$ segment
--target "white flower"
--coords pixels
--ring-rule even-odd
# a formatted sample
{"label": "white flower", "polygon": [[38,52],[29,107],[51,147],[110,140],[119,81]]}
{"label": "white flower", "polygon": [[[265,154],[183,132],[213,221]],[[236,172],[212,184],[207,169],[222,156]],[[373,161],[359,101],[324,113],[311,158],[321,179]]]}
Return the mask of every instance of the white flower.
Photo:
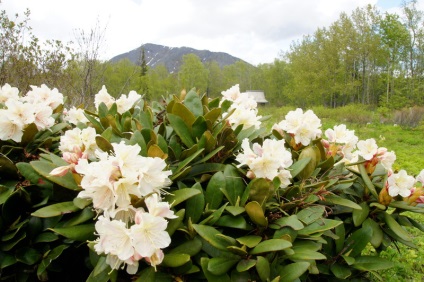
{"label": "white flower", "polygon": [[143,158],[143,166],[140,167],[138,171],[139,173],[139,188],[143,197],[153,192],[160,193],[160,189],[165,187],[171,184],[171,180],[168,178],[172,173],[170,170],[164,171],[166,165],[165,161],[157,157],[153,158]]}
{"label": "white flower", "polygon": [[407,172],[404,170],[400,170],[399,173],[395,173],[390,175],[388,178],[388,192],[391,197],[396,197],[394,196],[400,195],[403,197],[408,197],[411,193],[411,189],[414,185],[415,181],[414,177],[407,175]]}
{"label": "white flower", "polygon": [[132,244],[132,240],[130,230],[126,228],[125,223],[121,221],[115,220],[111,220],[108,218],[100,215],[95,225],[96,232],[99,236],[94,247],[95,251],[99,254],[110,254],[116,256],[120,260],[124,261],[130,259],[134,254],[134,249]]}
{"label": "white flower", "polygon": [[238,97],[239,99],[240,93],[239,84],[236,84],[229,89],[225,91],[223,91],[220,93],[224,96],[222,98],[223,102],[224,100],[235,101]]}
{"label": "white flower", "polygon": [[259,130],[261,124],[260,120],[261,116],[257,116],[257,112],[253,110],[241,108],[240,106],[240,108],[236,108],[234,112],[228,119],[234,130],[238,125],[243,125],[243,129],[248,129],[246,128],[254,127]]}
{"label": "white flower", "polygon": [[160,216],[162,217],[171,219],[172,218],[176,218],[178,217],[174,215],[174,213],[170,208],[170,206],[168,202],[163,202],[161,201],[157,193],[150,195],[149,197],[145,199],[145,203],[148,209],[149,213],[155,216]]}
{"label": "white flower", "polygon": [[387,148],[381,147],[377,149],[377,160],[388,170],[390,170],[392,167],[396,159],[396,156],[394,151],[388,152]]}
{"label": "white flower", "polygon": [[141,97],[138,93],[134,91],[130,91],[129,95],[128,93],[128,98],[127,96],[123,94],[120,98],[116,100],[117,108],[118,113],[122,114],[127,111],[131,109],[141,98]]}
{"label": "white flower", "polygon": [[145,260],[151,264],[155,269],[156,271],[156,266],[160,264],[163,260],[164,258],[164,254],[162,250],[161,249],[157,249],[155,253],[151,256],[150,257],[146,257]]}
{"label": "white flower", "polygon": [[126,145],[123,141],[119,144],[113,143],[112,145],[114,149],[114,157],[110,157],[111,161],[112,159],[120,169],[123,177],[129,177],[137,179],[139,173],[138,169],[146,164],[144,162],[144,157],[139,155],[141,149],[139,145]]}
{"label": "white flower", "polygon": [[98,109],[99,105],[103,102],[109,109],[115,102],[115,99],[108,93],[106,87],[103,85],[101,90],[95,95],[95,101],[94,101],[96,109]]}
{"label": "white flower", "polygon": [[278,140],[266,139],[261,147],[259,143],[254,143],[251,150],[247,138],[242,141],[242,142],[243,153],[239,153],[236,157],[236,159],[240,164],[238,166],[247,165],[256,177],[265,178],[272,180],[277,176],[281,179],[281,188],[287,187],[290,183],[291,174],[286,169],[291,166],[293,162],[291,157],[291,153],[284,148],[284,140]]}
{"label": "white flower", "polygon": [[16,142],[20,142],[22,138],[23,134],[23,125],[21,122],[17,122],[11,119],[9,114],[7,110],[1,109],[0,110],[0,140],[12,140]]}
{"label": "white flower", "polygon": [[314,111],[309,110],[304,113],[302,109],[298,108],[294,111],[290,111],[280,123],[274,124],[273,129],[274,129],[280,132],[285,131],[293,136],[296,144],[301,144],[305,146],[309,145],[311,141],[321,136],[321,122],[319,118],[312,112]]}
{"label": "white flower", "polygon": [[75,167],[75,171],[83,175],[81,182],[81,186],[83,189],[78,195],[79,198],[83,198],[92,199],[94,208],[97,209],[113,212],[115,208],[117,198],[115,188],[114,190],[113,182],[117,180],[119,176],[119,171],[117,167],[106,161],[93,162],[89,163],[86,159],[81,159]]}
{"label": "white flower", "polygon": [[48,88],[45,84],[43,84],[39,87],[31,85],[32,90],[28,91],[28,93],[21,99],[31,104],[42,104],[46,106],[49,106],[52,110],[56,109],[59,105],[63,104],[63,96],[56,88],[52,89]]}
{"label": "white flower", "polygon": [[171,239],[169,235],[165,230],[167,226],[167,222],[164,218],[157,216],[152,215],[149,213],[139,211],[136,213],[135,222],[136,224],[132,225],[130,229],[133,245],[136,251],[140,256],[145,257],[151,257],[160,249],[168,247],[171,242]]}
{"label": "white flower", "polygon": [[61,136],[60,141],[59,149],[62,153],[69,152],[75,152],[75,146],[79,147],[83,154],[84,155],[91,159],[95,157],[95,152],[98,148],[95,139],[96,135],[95,128],[90,127],[83,129],[75,128],[71,130],[67,130],[64,135]]}
{"label": "white flower", "polygon": [[79,123],[83,123],[85,124],[89,122],[89,121],[84,114],[84,110],[80,108],[78,108],[72,107],[71,109],[67,110],[64,111],[64,118],[63,116],[64,121],[66,121],[72,124],[76,125]]}
{"label": "white flower", "polygon": [[18,100],[19,98],[19,92],[18,88],[14,87],[12,87],[8,84],[7,83],[2,87],[0,87],[0,103],[4,103],[6,102],[10,99],[14,100]]}
{"label": "white flower", "polygon": [[17,123],[21,123],[23,127],[32,123],[35,121],[34,108],[33,104],[26,103],[16,100],[9,100],[5,103],[7,108],[9,118]]}
{"label": "white flower", "polygon": [[416,180],[416,182],[420,182],[424,187],[424,169],[417,175]]}
{"label": "white flower", "polygon": [[363,157],[366,160],[370,160],[375,156],[373,155],[377,154],[378,147],[376,143],[375,139],[371,138],[371,139],[364,140],[360,140],[357,144],[357,147],[359,151],[359,155]]}
{"label": "white flower", "polygon": [[37,127],[38,130],[43,130],[49,128],[53,126],[55,121],[53,117],[52,116],[53,112],[52,108],[46,106],[42,104],[35,104],[33,105],[34,109],[34,122]]}

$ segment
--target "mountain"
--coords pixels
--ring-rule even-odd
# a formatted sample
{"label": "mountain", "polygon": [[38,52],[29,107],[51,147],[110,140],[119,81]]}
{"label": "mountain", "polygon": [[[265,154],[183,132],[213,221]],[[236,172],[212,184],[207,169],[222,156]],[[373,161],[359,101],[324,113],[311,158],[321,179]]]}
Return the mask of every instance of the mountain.
{"label": "mountain", "polygon": [[109,61],[116,62],[125,58],[136,64],[139,64],[142,52],[142,48],[144,48],[146,62],[148,66],[153,67],[162,63],[166,66],[169,72],[177,72],[182,62],[182,58],[184,55],[192,53],[198,56],[202,62],[216,61],[220,67],[233,64],[238,61],[244,61],[238,58],[223,52],[214,52],[207,50],[199,50],[188,47],[170,47],[156,44],[146,43],[135,49],[126,53],[121,54],[114,57]]}

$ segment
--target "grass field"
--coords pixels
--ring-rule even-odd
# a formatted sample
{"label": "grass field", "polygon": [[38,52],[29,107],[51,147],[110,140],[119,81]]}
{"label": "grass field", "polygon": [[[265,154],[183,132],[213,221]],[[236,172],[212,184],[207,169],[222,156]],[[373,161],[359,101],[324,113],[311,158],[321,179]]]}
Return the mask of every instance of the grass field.
{"label": "grass field", "polygon": [[[371,138],[375,138],[379,147],[386,147],[389,151],[393,150],[396,154],[397,158],[394,166],[394,170],[404,169],[411,175],[416,176],[424,167],[424,121],[421,121],[418,127],[413,128],[396,125],[385,117],[384,124],[378,113],[370,111],[360,106],[349,106],[349,107],[334,109],[327,109],[320,107],[312,109],[321,120],[323,132],[328,128],[332,127],[339,124],[345,124],[348,129],[355,130],[355,134],[362,140]],[[413,242],[417,247],[417,249],[413,249],[401,244],[384,251],[380,255],[391,260],[395,263],[395,267],[391,269],[378,272],[379,275],[383,277],[384,281],[392,282],[403,281],[424,281],[424,233],[414,228],[409,229],[414,237]],[[280,122],[290,110],[294,110],[295,108],[284,107],[280,108],[268,106],[259,107],[259,114],[263,116],[270,116],[270,118],[264,122],[265,126],[270,129],[274,123]],[[414,219],[424,224],[424,214],[410,214]],[[374,252],[373,248],[369,247],[368,252]],[[369,277],[373,280],[379,281],[373,277]]]}

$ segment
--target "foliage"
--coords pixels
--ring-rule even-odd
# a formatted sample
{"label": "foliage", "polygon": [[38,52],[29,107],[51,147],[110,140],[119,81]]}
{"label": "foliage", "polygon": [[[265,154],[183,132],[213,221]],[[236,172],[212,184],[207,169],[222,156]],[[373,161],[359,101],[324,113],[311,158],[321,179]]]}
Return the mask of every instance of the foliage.
{"label": "foliage", "polygon": [[[25,125],[22,140],[2,140],[0,201],[1,209],[0,232],[1,279],[46,280],[66,275],[76,280],[99,281],[130,279],[141,281],[197,281],[206,280],[307,281],[341,279],[366,279],[369,274],[379,278],[377,271],[393,267],[393,263],[379,256],[380,252],[391,248],[394,243],[414,248],[411,236],[404,226],[412,227],[422,231],[424,227],[405,212],[424,213],[420,205],[423,178],[404,177],[410,185],[403,186],[395,181],[403,174],[389,174],[393,153],[377,146],[374,139],[362,140],[350,148],[351,142],[359,140],[347,129],[345,141],[341,140],[336,127],[321,134],[321,122],[312,111],[293,110],[269,132],[258,124],[259,116],[249,118],[251,113],[257,113],[256,104],[240,93],[237,86],[223,92],[223,98],[211,99],[192,90],[179,96],[168,96],[160,103],[149,104],[134,93],[114,99],[104,88],[95,96],[96,111],[85,110],[83,117],[76,118],[77,110],[68,110],[66,115],[55,115],[55,124],[50,129],[36,130],[32,124]],[[171,238],[165,246],[158,247],[153,255],[141,255],[154,241],[142,241],[133,248],[132,244],[142,236],[155,236],[143,223],[146,217],[162,223],[167,219],[163,236]],[[131,255],[126,258],[107,242],[117,239],[133,238],[128,241],[121,241],[118,250],[127,249]],[[96,195],[110,185],[110,206]],[[153,162],[163,164],[160,172],[150,175],[148,169]],[[118,220],[117,214],[123,210],[135,210],[135,216],[131,212]],[[377,253],[363,253],[368,244],[372,245]],[[114,232],[108,233],[107,224],[115,225]],[[153,186],[158,176],[167,174],[159,183]],[[2,111],[12,110],[7,101]],[[135,182],[124,182],[138,174]],[[114,195],[128,195],[117,200]],[[91,172],[99,175],[90,180]],[[104,184],[100,175],[107,176]],[[374,144],[376,150],[367,151]]]}

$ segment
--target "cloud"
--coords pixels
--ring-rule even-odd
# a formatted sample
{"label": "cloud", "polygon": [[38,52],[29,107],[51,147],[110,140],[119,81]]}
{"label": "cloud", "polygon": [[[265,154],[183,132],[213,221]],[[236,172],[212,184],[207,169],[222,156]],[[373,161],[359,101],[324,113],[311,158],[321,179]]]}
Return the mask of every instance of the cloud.
{"label": "cloud", "polygon": [[354,8],[378,4],[377,0],[309,0],[303,1],[281,0],[213,0],[119,0],[78,0],[68,1],[46,0],[4,0],[0,6],[10,14],[17,12],[23,13],[26,7],[32,11],[30,24],[33,28],[33,33],[41,39],[58,39],[66,42],[75,38],[75,30],[80,29],[90,30],[97,24],[106,27],[103,55],[104,59],[135,49],[144,43],[156,43],[174,47],[187,46],[195,48],[226,52],[254,64],[271,62],[278,57],[280,52],[288,50],[291,42],[313,32],[319,27],[328,26],[338,18],[341,12],[351,13]]}

